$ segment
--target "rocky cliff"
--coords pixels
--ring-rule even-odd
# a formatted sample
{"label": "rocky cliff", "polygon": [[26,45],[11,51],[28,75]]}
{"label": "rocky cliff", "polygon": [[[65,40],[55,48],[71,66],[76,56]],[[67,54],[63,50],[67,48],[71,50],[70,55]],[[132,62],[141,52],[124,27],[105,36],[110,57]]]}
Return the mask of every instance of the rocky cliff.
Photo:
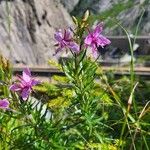
{"label": "rocky cliff", "polygon": [[11,60],[13,63],[24,64],[37,65],[41,65],[45,64],[49,57],[50,59],[54,53],[54,44],[53,37],[54,31],[58,28],[63,28],[72,25],[71,17],[61,4],[55,0],[0,0],[0,53]]}
{"label": "rocky cliff", "polygon": [[[142,35],[150,35],[150,0],[87,0],[0,0],[0,51],[3,55],[11,60],[14,64],[37,65],[45,65],[48,59],[54,58],[52,56],[54,52],[54,42],[53,37],[54,31],[58,28],[64,28],[68,26],[72,26],[72,21],[69,13],[72,15],[78,16],[82,15],[85,10],[89,9],[95,18],[94,21],[100,21],[103,16],[105,17],[105,22],[108,22],[109,18],[115,17],[122,22],[123,26],[131,29],[135,29],[141,14],[142,6],[145,8],[145,12],[143,16],[142,21],[139,28]],[[117,28],[112,27],[110,28],[105,28],[105,33],[108,35],[122,35],[123,33],[121,29],[117,27]]]}
{"label": "rocky cliff", "polygon": [[[140,23],[139,32],[142,35],[150,35],[150,0],[69,0],[67,4],[65,3],[67,0],[62,0],[64,5],[71,14],[71,15],[80,16],[88,9],[90,10],[94,17],[93,17],[92,21],[95,20],[99,21],[101,20],[105,20],[105,21],[109,27],[110,28],[105,29],[105,33],[111,35],[123,35],[124,33],[121,28],[116,27],[112,20],[109,19],[116,18],[122,23],[122,25],[130,31],[133,32],[135,29],[138,23],[140,17],[142,13],[143,8],[145,9],[144,16],[143,14],[141,25]],[[74,6],[74,8],[70,9],[70,6]]]}

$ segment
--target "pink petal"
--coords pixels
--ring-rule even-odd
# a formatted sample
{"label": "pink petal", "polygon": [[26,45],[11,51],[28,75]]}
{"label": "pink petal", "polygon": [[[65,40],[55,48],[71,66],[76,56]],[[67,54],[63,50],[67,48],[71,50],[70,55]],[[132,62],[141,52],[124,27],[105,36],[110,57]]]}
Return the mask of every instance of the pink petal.
{"label": "pink petal", "polygon": [[63,35],[61,29],[60,29],[54,34],[54,38],[59,42],[61,42],[63,38]]}
{"label": "pink petal", "polygon": [[98,57],[98,53],[96,49],[92,49],[92,53],[94,58],[97,58]]}
{"label": "pink petal", "polygon": [[84,42],[85,44],[90,45],[91,44],[93,39],[90,33],[85,39]]}
{"label": "pink petal", "polygon": [[64,40],[62,40],[59,44],[61,49],[62,49],[69,44],[68,43],[68,42]]}
{"label": "pink petal", "polygon": [[98,37],[101,32],[102,32],[103,28],[103,22],[102,22],[98,24],[94,30],[93,33],[95,37]]}
{"label": "pink petal", "polygon": [[25,68],[23,71],[23,79],[25,82],[29,82],[31,79],[31,73],[29,69],[30,68]]}
{"label": "pink petal", "polygon": [[20,85],[16,84],[14,84],[10,86],[10,90],[13,91],[20,91],[21,89]]}
{"label": "pink petal", "polygon": [[29,95],[31,91],[31,89],[27,87],[28,88],[24,88],[22,91],[21,96],[24,101],[26,101],[29,96]]}
{"label": "pink petal", "polygon": [[111,43],[111,41],[102,35],[100,35],[97,41],[97,43],[99,46],[103,46],[102,47]]}
{"label": "pink petal", "polygon": [[98,57],[98,53],[97,48],[95,44],[94,43],[91,47],[92,51],[92,54],[94,58],[97,58]]}
{"label": "pink petal", "polygon": [[79,52],[80,49],[78,44],[74,42],[70,42],[72,43],[69,43],[69,48],[73,50],[75,52]]}
{"label": "pink petal", "polygon": [[32,78],[31,86],[34,86],[40,83],[40,81],[33,79]]}
{"label": "pink petal", "polygon": [[4,100],[0,100],[0,108],[3,109],[8,109],[9,108],[9,104],[10,104],[8,100],[6,99],[2,99]]}
{"label": "pink petal", "polygon": [[66,29],[68,30],[65,30],[64,35],[64,40],[67,40],[65,41],[70,40],[71,36],[71,32],[70,29]]}

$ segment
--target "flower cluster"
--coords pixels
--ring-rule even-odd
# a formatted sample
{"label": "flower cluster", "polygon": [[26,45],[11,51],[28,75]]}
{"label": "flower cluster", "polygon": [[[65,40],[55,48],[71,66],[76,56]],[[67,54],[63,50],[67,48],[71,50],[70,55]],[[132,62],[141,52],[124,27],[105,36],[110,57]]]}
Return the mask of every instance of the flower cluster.
{"label": "flower cluster", "polygon": [[[103,29],[103,23],[99,23],[93,31],[89,31],[88,35],[85,37],[84,42],[85,47],[87,48],[89,47],[92,51],[93,56],[96,58],[98,53],[97,48],[101,46],[103,48],[105,46],[110,44],[111,43],[110,40],[103,36],[101,33]],[[78,45],[74,40],[73,35],[72,35],[70,30],[68,29],[69,30],[64,30],[64,32],[61,31],[63,30],[58,30],[55,34],[54,36],[56,41],[57,41],[57,44],[55,46],[59,47],[56,50],[56,54],[64,49],[64,48],[69,49],[74,52],[77,53],[79,53],[81,51],[80,48],[81,47],[79,43]]]}
{"label": "flower cluster", "polygon": [[92,52],[95,58],[96,56],[97,58],[97,49],[100,45],[103,49],[103,47],[110,44],[111,43],[110,40],[103,36],[101,33],[103,29],[103,23],[99,23],[101,24],[98,24],[94,30],[90,32],[89,33],[85,39],[84,42],[87,47],[89,46],[92,50]]}
{"label": "flower cluster", "polygon": [[[31,88],[34,86],[40,83],[40,82],[36,80],[33,78],[32,78],[30,70],[27,68],[26,67],[23,71],[22,76],[18,76],[18,81],[10,86],[10,90],[14,92],[19,92],[17,93],[21,96],[22,100],[26,101],[28,98],[33,89]],[[9,99],[1,99],[0,102],[0,109],[1,109],[5,110],[9,108],[9,104],[10,104],[8,100]]]}
{"label": "flower cluster", "polygon": [[64,30],[64,33],[60,28],[54,35],[54,37],[56,40],[57,41],[56,46],[58,46],[58,48],[56,50],[56,54],[60,51],[64,49],[64,48],[68,48],[72,50],[73,52],[78,53],[79,51],[79,46],[75,41],[74,43],[73,37],[71,33],[71,30],[70,29]]}
{"label": "flower cluster", "polygon": [[23,100],[26,101],[28,99],[30,92],[31,94],[32,88],[32,87],[40,83],[39,82],[39,81],[36,80],[32,78],[30,70],[27,68],[26,67],[23,71],[23,72],[22,76],[18,76],[18,82],[15,83],[10,86],[10,90],[15,92],[19,92],[20,93]]}

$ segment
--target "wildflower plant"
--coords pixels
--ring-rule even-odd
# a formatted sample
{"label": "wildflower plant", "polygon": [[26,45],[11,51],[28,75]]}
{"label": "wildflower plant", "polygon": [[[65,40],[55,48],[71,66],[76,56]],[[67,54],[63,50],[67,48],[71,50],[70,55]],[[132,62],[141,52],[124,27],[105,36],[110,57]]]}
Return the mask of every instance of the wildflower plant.
{"label": "wildflower plant", "polygon": [[[94,93],[95,83],[96,71],[98,67],[95,61],[88,56],[87,51],[92,49],[92,54],[96,60],[98,56],[98,48],[99,46],[103,47],[110,44],[110,40],[105,37],[101,35],[102,29],[102,23],[98,24],[94,30],[92,31],[89,30],[88,22],[89,12],[87,11],[81,21],[78,21],[74,16],[73,19],[77,27],[75,30],[71,30],[73,35],[74,43],[78,44],[79,50],[74,50],[70,47],[69,42],[64,48],[69,49],[72,56],[68,61],[62,61],[62,67],[65,74],[69,79],[74,93],[74,96],[71,103],[67,109],[69,116],[67,116],[67,121],[65,124],[65,128],[67,136],[65,137],[66,141],[66,144],[72,147],[85,147],[89,148],[91,144],[96,143],[110,143],[106,140],[104,132],[105,132],[103,127],[105,126],[104,122],[102,123],[105,119],[102,113],[102,108],[100,104],[101,103],[100,99],[93,94]],[[77,140],[77,143],[72,139]],[[61,51],[64,49],[60,49],[59,51]],[[79,141],[83,141],[80,144]],[[58,52],[58,49],[56,51]]]}
{"label": "wildflower plant", "polygon": [[[35,150],[62,150],[95,149],[106,150],[131,149],[138,150],[138,147],[148,150],[149,148],[148,142],[149,137],[149,133],[147,128],[149,125],[145,118],[150,118],[147,114],[149,110],[149,101],[145,104],[144,108],[139,107],[138,112],[134,112],[132,105],[133,96],[139,83],[136,83],[131,92],[126,92],[126,97],[129,97],[128,102],[123,102],[124,98],[117,94],[113,88],[115,85],[112,80],[113,85],[109,84],[108,79],[99,66],[97,62],[99,55],[98,48],[107,46],[112,42],[101,33],[105,24],[99,23],[93,30],[89,25],[89,11],[86,11],[82,19],[78,20],[73,16],[73,20],[75,24],[75,28],[61,29],[57,30],[54,35],[56,50],[54,54],[54,58],[58,53],[62,53],[63,51],[70,52],[71,56],[66,60],[62,59],[61,69],[66,75],[62,81],[66,85],[62,87],[61,78],[54,77],[52,78],[58,81],[59,85],[55,85],[47,83],[43,83],[32,77],[31,72],[29,68],[25,68],[22,73],[22,76],[17,76],[17,80],[11,80],[12,74],[10,65],[8,62],[1,58],[0,71],[0,135],[0,150],[15,149],[24,150],[28,149]],[[89,56],[89,52],[92,52],[92,56]],[[137,142],[138,146],[135,146],[135,142]],[[134,82],[132,79],[132,83],[134,86]]]}

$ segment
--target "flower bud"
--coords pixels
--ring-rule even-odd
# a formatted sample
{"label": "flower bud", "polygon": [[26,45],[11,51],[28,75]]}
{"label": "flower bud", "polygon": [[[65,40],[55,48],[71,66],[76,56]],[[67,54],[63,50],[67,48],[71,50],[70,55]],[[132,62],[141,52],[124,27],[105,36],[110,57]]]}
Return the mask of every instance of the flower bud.
{"label": "flower bud", "polygon": [[88,9],[84,14],[83,18],[82,19],[83,22],[86,22],[88,20],[90,13]]}

